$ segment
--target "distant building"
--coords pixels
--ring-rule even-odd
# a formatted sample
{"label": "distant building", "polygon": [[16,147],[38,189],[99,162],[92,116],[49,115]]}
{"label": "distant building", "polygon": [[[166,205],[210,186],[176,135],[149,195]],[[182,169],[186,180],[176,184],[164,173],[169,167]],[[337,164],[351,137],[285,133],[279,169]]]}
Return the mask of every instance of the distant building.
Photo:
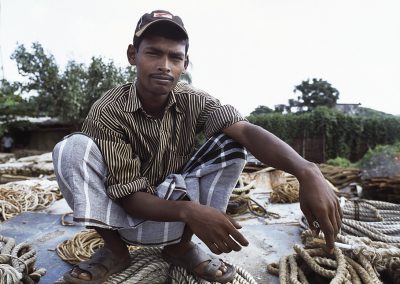
{"label": "distant building", "polygon": [[338,103],[337,105],[336,103],[335,109],[343,113],[353,115],[357,114],[357,112],[359,108],[361,105],[361,103],[355,104]]}
{"label": "distant building", "polygon": [[13,122],[24,121],[31,123],[29,126],[20,128],[21,127],[10,128],[10,131],[14,139],[15,149],[26,149],[44,151],[51,151],[57,142],[59,142],[64,136],[73,132],[77,131],[72,125],[61,122],[56,118],[44,117],[34,118],[36,117],[16,117]]}

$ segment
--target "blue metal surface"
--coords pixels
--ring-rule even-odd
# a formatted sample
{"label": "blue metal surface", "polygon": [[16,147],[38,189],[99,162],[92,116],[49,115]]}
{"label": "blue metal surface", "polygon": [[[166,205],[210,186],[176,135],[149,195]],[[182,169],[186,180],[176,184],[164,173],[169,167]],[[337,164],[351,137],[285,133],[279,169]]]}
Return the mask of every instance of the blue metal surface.
{"label": "blue metal surface", "polygon": [[18,244],[25,241],[33,245],[38,257],[36,262],[35,267],[40,268],[46,268],[47,272],[40,282],[46,284],[54,283],[72,266],[60,259],[55,250],[56,246],[66,240],[85,228],[81,226],[61,226],[61,215],[29,212],[25,212],[8,220],[0,225],[0,235],[14,238]]}

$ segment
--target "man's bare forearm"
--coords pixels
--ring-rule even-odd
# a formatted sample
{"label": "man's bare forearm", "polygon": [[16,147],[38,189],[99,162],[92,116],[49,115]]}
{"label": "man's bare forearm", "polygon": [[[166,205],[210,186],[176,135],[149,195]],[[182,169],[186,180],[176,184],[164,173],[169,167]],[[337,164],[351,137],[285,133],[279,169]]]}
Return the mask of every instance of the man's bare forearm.
{"label": "man's bare forearm", "polygon": [[133,216],[147,220],[163,222],[172,222],[177,221],[186,222],[187,217],[190,207],[196,206],[190,202],[165,200],[151,194],[143,192],[136,192],[122,199],[122,203],[123,207],[127,213]]}
{"label": "man's bare forearm", "polygon": [[246,122],[239,122],[224,130],[225,133],[241,144],[255,156],[260,161],[273,167],[283,170],[296,176],[301,177],[306,174],[307,171],[316,168],[314,164],[304,159],[292,148],[276,136],[260,127]]}

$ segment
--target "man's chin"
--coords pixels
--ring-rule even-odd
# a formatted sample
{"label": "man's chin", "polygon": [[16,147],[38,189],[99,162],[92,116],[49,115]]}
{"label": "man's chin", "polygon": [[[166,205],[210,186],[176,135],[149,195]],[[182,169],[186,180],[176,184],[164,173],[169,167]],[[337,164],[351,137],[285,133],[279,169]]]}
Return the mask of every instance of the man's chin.
{"label": "man's chin", "polygon": [[162,95],[166,95],[170,93],[172,91],[176,84],[171,84],[167,86],[165,85],[154,85],[152,89],[154,94]]}
{"label": "man's chin", "polygon": [[153,88],[152,87],[152,92],[154,95],[163,96],[167,95],[174,89],[170,87],[162,87],[158,86]]}

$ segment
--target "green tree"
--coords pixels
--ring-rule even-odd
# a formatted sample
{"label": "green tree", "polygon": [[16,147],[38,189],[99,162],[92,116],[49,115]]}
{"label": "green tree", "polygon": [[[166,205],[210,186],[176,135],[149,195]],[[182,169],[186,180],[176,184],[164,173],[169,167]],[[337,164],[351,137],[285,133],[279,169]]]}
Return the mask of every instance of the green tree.
{"label": "green tree", "polygon": [[182,73],[180,77],[180,81],[187,82],[185,83],[191,84],[192,82],[192,77],[190,73],[186,71],[187,72]]}
{"label": "green tree", "polygon": [[17,82],[10,82],[4,79],[0,81],[0,137],[4,134],[5,130],[8,130],[10,125],[17,115],[27,115],[32,111],[29,107],[29,105],[26,100],[23,99],[20,94],[21,85]]}
{"label": "green tree", "polygon": [[136,76],[136,72],[134,68],[130,67],[124,69],[114,65],[113,61],[105,62],[103,58],[94,56],[88,66],[70,60],[62,73],[55,61],[54,56],[44,51],[40,43],[33,43],[30,51],[26,49],[24,45],[18,45],[11,58],[16,61],[19,73],[27,79],[27,82],[21,84],[21,91],[32,94],[27,104],[34,110],[33,113],[37,116],[47,116],[56,117],[65,122],[73,124],[78,128],[83,120],[86,116],[92,104],[102,95],[108,90],[127,81],[133,81]]}
{"label": "green tree", "polygon": [[257,115],[271,113],[275,111],[273,110],[272,109],[268,107],[263,105],[259,105],[259,106],[255,108],[256,109],[249,114],[252,115]]}
{"label": "green tree", "polygon": [[298,91],[302,94],[298,98],[298,100],[289,100],[289,106],[298,108],[301,111],[310,111],[314,110],[317,106],[325,106],[331,108],[335,106],[337,101],[339,98],[339,91],[335,88],[328,82],[321,79],[317,79],[313,78],[310,82],[310,80],[303,81],[300,85],[295,86],[294,93]]}
{"label": "green tree", "polygon": [[285,112],[289,113],[294,112],[300,112],[311,111],[315,110],[318,106],[324,106],[329,108],[333,108],[336,104],[339,97],[339,91],[326,81],[321,79],[315,79],[315,78],[310,81],[309,79],[296,86],[295,85],[294,93],[299,92],[302,94],[296,98],[298,99],[289,99],[287,105],[281,104],[275,106],[275,112],[281,113]]}
{"label": "green tree", "polygon": [[63,91],[62,83],[58,66],[56,65],[54,57],[51,54],[47,54],[39,43],[32,43],[32,52],[29,52],[24,45],[18,45],[12,56],[10,57],[16,61],[19,73],[27,79],[27,82],[21,85],[23,92],[29,92],[33,91],[37,96],[30,99],[30,103],[34,108],[37,116],[43,115],[58,116],[63,105],[63,99],[60,95]]}
{"label": "green tree", "polygon": [[30,111],[27,106],[27,102],[23,99],[19,93],[21,86],[18,82],[10,82],[4,79],[0,81],[0,122],[8,122],[14,118],[18,115],[23,115]]}

